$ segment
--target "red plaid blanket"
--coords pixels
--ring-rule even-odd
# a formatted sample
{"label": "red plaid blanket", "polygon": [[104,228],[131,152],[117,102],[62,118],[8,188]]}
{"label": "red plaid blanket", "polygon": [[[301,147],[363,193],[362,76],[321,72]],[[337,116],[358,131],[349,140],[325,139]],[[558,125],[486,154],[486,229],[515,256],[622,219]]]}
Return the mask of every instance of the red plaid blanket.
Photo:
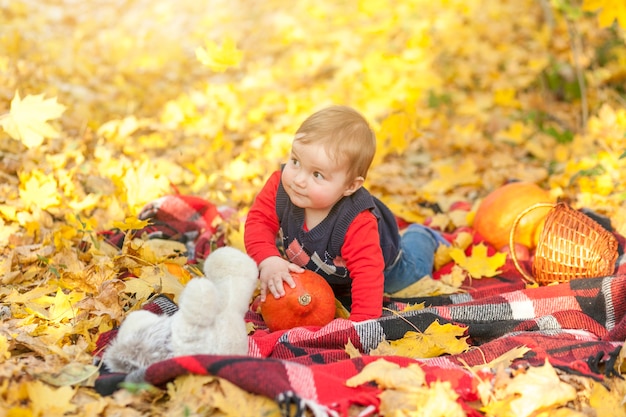
{"label": "red plaid blanket", "polygon": [[[412,359],[385,355],[386,360],[400,364],[419,363],[426,372],[428,381],[448,380],[459,395],[459,403],[477,400],[476,379],[465,367],[484,364],[514,348],[524,346],[531,349],[511,366],[539,366],[547,360],[556,368],[600,380],[615,372],[614,365],[626,335],[626,260],[621,256],[613,276],[574,280],[558,285],[526,289],[522,278],[510,267],[504,276],[467,282],[468,292],[448,296],[385,300],[388,308],[399,311],[409,303],[424,302],[427,307],[422,310],[394,314],[388,313],[380,319],[356,323],[339,318],[321,328],[300,328],[270,333],[259,315],[249,310],[245,320],[256,324],[256,330],[249,338],[249,356],[218,356],[200,355],[175,358],[152,365],[146,372],[146,381],[160,387],[181,374],[210,374],[224,378],[250,392],[267,396],[285,405],[295,404],[302,409],[308,408],[321,415],[346,415],[350,404],[357,404],[375,411],[379,404],[377,388],[371,385],[349,388],[344,382],[359,372],[367,364],[380,358],[367,354],[382,341],[401,339],[407,331],[424,330],[434,321],[457,324],[467,328],[468,342],[478,348],[456,355],[447,355],[430,359]],[[124,376],[103,373],[95,387],[102,393],[112,392]],[[163,295],[145,307],[156,313],[172,314],[178,307]],[[112,331],[100,336],[98,352],[103,350],[116,333]],[[351,358],[345,349],[348,341],[361,352],[361,357]],[[477,413],[467,406],[468,416]]]}

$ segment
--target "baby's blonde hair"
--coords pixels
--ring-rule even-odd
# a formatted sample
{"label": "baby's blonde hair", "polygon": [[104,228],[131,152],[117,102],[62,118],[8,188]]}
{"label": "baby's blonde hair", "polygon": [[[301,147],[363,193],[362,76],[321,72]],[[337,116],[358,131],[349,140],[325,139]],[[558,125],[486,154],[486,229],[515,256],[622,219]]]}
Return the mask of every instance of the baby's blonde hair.
{"label": "baby's blonde hair", "polygon": [[348,180],[351,181],[359,176],[365,179],[375,154],[376,148],[376,137],[367,120],[358,112],[351,107],[335,105],[319,110],[307,118],[297,130],[294,141],[305,144],[316,143],[322,144],[327,153],[335,163],[347,165]]}

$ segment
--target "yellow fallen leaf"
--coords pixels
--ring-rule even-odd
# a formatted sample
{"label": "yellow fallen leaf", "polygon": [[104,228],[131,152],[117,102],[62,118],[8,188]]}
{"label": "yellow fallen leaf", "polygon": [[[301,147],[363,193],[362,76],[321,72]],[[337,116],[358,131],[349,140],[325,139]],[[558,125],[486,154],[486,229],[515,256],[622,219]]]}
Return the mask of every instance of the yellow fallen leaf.
{"label": "yellow fallen leaf", "polygon": [[594,381],[589,398],[589,404],[595,411],[597,416],[626,416],[626,408],[623,402],[624,392],[614,387],[610,390],[602,384]]}
{"label": "yellow fallen leaf", "polygon": [[66,386],[59,388],[54,388],[40,381],[36,380],[31,382],[26,383],[26,391],[30,400],[33,416],[48,416],[53,417],[66,415],[75,411],[77,407],[71,401],[74,396],[75,391],[72,387]]}
{"label": "yellow fallen leaf", "polygon": [[379,359],[368,364],[356,375],[348,379],[345,384],[349,387],[356,387],[371,381],[376,382],[379,387],[383,389],[409,389],[412,387],[420,387],[425,384],[425,373],[418,364],[411,364],[405,367],[402,367],[396,363],[390,362],[384,359]]}
{"label": "yellow fallen leaf", "polygon": [[97,376],[99,367],[93,365],[80,363],[71,363],[56,372],[43,372],[34,374],[35,377],[40,380],[54,386],[62,386],[85,385],[87,384]]}
{"label": "yellow fallen leaf", "polygon": [[574,387],[561,381],[550,363],[546,361],[542,367],[531,367],[524,373],[518,374],[507,384],[503,388],[494,391],[496,400],[486,405],[483,409],[488,416],[498,416],[505,415],[517,417],[527,417],[539,410],[545,410],[562,406],[576,399],[578,393]]}
{"label": "yellow fallen leaf", "polygon": [[458,395],[452,388],[450,382],[446,381],[435,381],[431,385],[409,390],[395,389],[397,390],[385,390],[380,395],[380,415],[387,416],[428,417],[466,417],[466,413],[457,401]]}
{"label": "yellow fallen leaf", "polygon": [[125,218],[123,222],[117,221],[113,221],[113,227],[118,229],[122,231],[137,230],[142,229],[147,226],[152,222],[149,220],[141,220],[134,216]]}
{"label": "yellow fallen leaf", "polygon": [[153,292],[159,294],[164,294],[172,296],[173,300],[177,302],[180,293],[184,287],[177,278],[177,277],[168,272],[166,267],[161,264],[154,266],[146,266],[136,269],[134,272],[138,278],[146,283],[151,287]]}
{"label": "yellow fallen leaf", "polygon": [[488,256],[487,251],[487,246],[481,242],[473,247],[471,256],[467,256],[464,251],[459,248],[451,248],[450,255],[456,264],[466,270],[471,277],[475,279],[480,279],[486,277],[492,277],[498,275],[501,271],[498,269],[505,264],[507,255],[505,253],[497,252],[491,256]]}
{"label": "yellow fallen leaf", "polygon": [[12,138],[20,141],[28,148],[38,147],[43,142],[44,138],[56,138],[59,134],[52,126],[48,124],[49,120],[57,119],[65,110],[65,106],[58,104],[56,98],[44,99],[44,94],[36,95],[28,95],[22,100],[18,91],[16,92],[11,104],[11,108],[9,114],[0,119],[0,125]]}
{"label": "yellow fallen leaf", "polygon": [[227,380],[212,376],[184,375],[167,384],[167,392],[169,397],[164,415],[214,415],[237,416],[255,416],[280,417],[281,413],[278,405],[273,399],[247,392]]}
{"label": "yellow fallen leaf", "polygon": [[440,268],[453,260],[450,254],[452,249],[457,248],[463,250],[463,251],[472,244],[473,238],[471,234],[467,232],[459,232],[455,237],[453,241],[450,246],[444,245],[439,245],[435,252],[434,261],[434,269],[436,270]]}
{"label": "yellow fallen leaf", "polygon": [[512,349],[497,357],[491,361],[485,364],[479,365],[472,367],[473,370],[490,369],[494,369],[500,366],[508,367],[514,360],[521,358],[528,352],[532,349],[525,346],[519,346]]}
{"label": "yellow fallen leaf", "polygon": [[237,49],[235,42],[232,38],[226,38],[221,45],[217,45],[215,42],[207,41],[204,48],[198,47],[195,52],[196,54],[196,58],[204,65],[216,72],[224,72],[229,68],[238,66],[243,57],[243,52]]}
{"label": "yellow fallen leaf", "polygon": [[34,170],[28,174],[24,173],[20,174],[20,186],[19,191],[20,197],[24,205],[28,209],[37,208],[43,210],[58,206],[61,201],[57,181],[52,174],[45,174],[38,170]]}
{"label": "yellow fallen leaf", "polygon": [[123,291],[130,294],[134,294],[136,299],[139,304],[146,300],[154,293],[155,289],[152,285],[143,280],[135,278],[131,278],[124,281],[125,286]]}
{"label": "yellow fallen leaf", "polygon": [[347,344],[346,344],[344,349],[351,359],[352,358],[361,357],[362,355],[360,351],[354,346],[350,339],[349,339]]}
{"label": "yellow fallen leaf", "polygon": [[244,224],[242,223],[238,225],[229,225],[226,230],[226,239],[229,246],[239,249],[245,252],[244,233]]}
{"label": "yellow fallen leaf", "polygon": [[465,328],[449,323],[442,325],[436,320],[423,332],[418,332],[408,331],[403,338],[388,342],[396,355],[414,358],[428,358],[440,356],[444,354],[458,354],[468,350],[469,346],[466,341],[468,336],[462,336],[465,332]]}
{"label": "yellow fallen leaf", "polygon": [[457,288],[457,292],[466,292],[460,288],[465,281],[467,276],[467,272],[462,268],[455,264],[452,268],[449,274],[442,274],[439,279],[440,282],[453,288]]}
{"label": "yellow fallen leaf", "polygon": [[137,243],[138,247],[137,250],[140,257],[148,263],[153,264],[168,262],[180,265],[185,265],[187,262],[187,247],[182,243],[174,240],[158,239],[149,239],[147,240],[135,239],[133,243]]}
{"label": "yellow fallen leaf", "polygon": [[424,309],[425,307],[425,302],[420,303],[408,304],[402,311],[402,312],[419,311]]}

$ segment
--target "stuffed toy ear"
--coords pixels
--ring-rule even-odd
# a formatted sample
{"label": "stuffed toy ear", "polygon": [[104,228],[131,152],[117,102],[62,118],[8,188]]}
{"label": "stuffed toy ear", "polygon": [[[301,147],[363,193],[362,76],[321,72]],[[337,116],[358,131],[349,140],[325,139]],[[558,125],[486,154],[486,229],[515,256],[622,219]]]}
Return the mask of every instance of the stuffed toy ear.
{"label": "stuffed toy ear", "polygon": [[258,276],[258,268],[255,261],[245,253],[233,247],[226,246],[217,249],[206,258],[203,269],[205,277],[212,280],[222,280],[228,277],[244,277],[249,280],[252,276],[255,280]]}
{"label": "stuffed toy ear", "polygon": [[206,278],[214,282],[225,303],[224,308],[238,315],[243,315],[247,310],[251,300],[252,295],[258,283],[258,268],[255,261],[245,253],[232,247],[223,247],[217,249],[206,258],[203,270]]}

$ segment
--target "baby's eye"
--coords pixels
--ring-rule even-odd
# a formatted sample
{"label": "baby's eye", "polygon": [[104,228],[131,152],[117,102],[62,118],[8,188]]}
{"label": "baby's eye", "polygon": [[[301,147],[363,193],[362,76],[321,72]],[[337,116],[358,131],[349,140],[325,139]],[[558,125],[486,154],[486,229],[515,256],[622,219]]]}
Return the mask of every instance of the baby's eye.
{"label": "baby's eye", "polygon": [[300,163],[297,159],[293,158],[291,158],[290,163],[294,166],[298,167],[300,164]]}
{"label": "baby's eye", "polygon": [[317,171],[313,173],[313,175],[316,179],[320,179],[323,180],[324,178],[323,174],[319,172],[318,173]]}

